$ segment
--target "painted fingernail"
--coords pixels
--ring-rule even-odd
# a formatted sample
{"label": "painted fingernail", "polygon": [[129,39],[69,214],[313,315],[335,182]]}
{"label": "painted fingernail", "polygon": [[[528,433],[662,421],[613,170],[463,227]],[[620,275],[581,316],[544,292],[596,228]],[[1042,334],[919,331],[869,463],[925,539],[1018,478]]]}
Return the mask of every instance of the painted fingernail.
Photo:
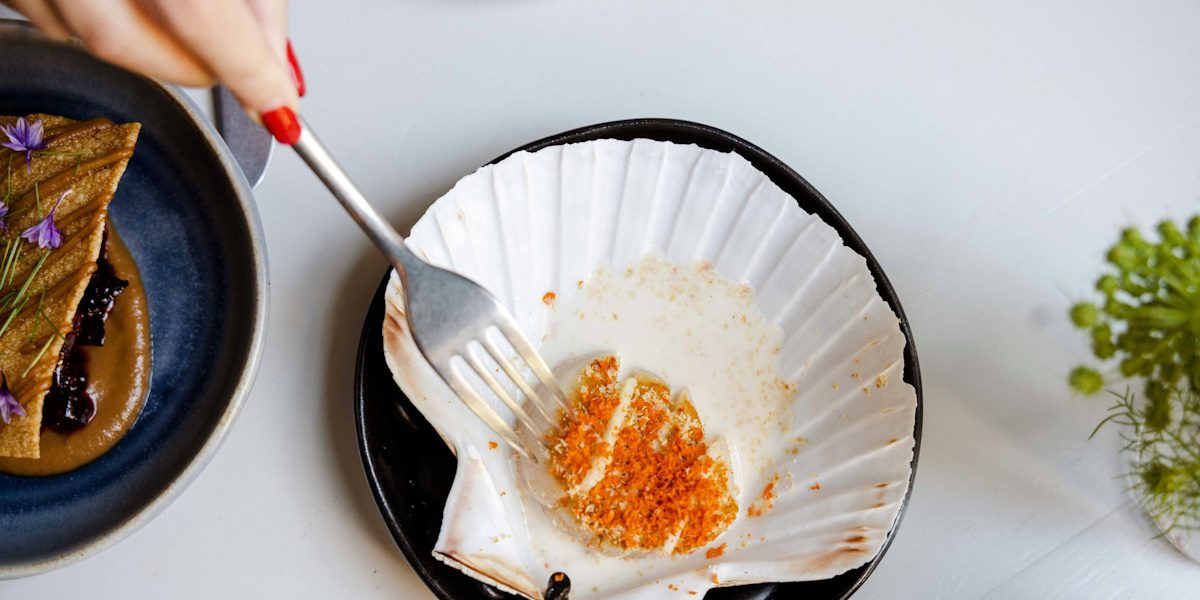
{"label": "painted fingernail", "polygon": [[290,107],[282,106],[268,112],[264,112],[260,116],[264,126],[274,137],[279,143],[290,145],[294,144],[299,140],[301,132],[301,125],[294,111]]}
{"label": "painted fingernail", "polygon": [[288,62],[291,68],[292,76],[296,86],[298,95],[302,97],[305,95],[306,89],[305,83],[302,71],[295,55],[291,41],[289,38],[286,48]]}

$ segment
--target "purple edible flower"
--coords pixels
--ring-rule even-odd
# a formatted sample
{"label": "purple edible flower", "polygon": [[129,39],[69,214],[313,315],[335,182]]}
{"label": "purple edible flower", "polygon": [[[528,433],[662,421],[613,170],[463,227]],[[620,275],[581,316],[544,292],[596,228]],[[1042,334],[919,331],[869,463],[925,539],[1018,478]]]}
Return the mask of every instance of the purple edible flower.
{"label": "purple edible flower", "polygon": [[24,417],[26,413],[21,405],[11,392],[7,384],[6,376],[0,371],[0,418],[5,424],[9,424],[13,415]]}
{"label": "purple edible flower", "polygon": [[9,211],[8,205],[4,202],[0,200],[0,231],[8,231],[8,226],[4,219],[7,215]]}
{"label": "purple edible flower", "polygon": [[62,201],[72,190],[68,189],[61,194],[54,206],[44,219],[37,224],[28,228],[21,233],[22,238],[32,243],[36,243],[41,248],[57,249],[62,243],[62,233],[54,224],[55,212]]}
{"label": "purple edible flower", "polygon": [[27,171],[31,169],[31,160],[33,152],[43,149],[47,145],[43,138],[44,128],[42,120],[38,119],[29,124],[22,116],[12,125],[0,126],[0,130],[7,136],[9,142],[0,142],[0,146],[10,149],[16,152],[24,152],[26,156]]}

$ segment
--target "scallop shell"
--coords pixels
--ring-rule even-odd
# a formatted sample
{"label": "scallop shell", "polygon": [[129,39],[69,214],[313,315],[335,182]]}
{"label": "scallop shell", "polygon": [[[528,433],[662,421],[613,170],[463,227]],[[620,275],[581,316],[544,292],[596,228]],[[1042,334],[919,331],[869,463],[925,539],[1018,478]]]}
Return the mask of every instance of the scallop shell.
{"label": "scallop shell", "polygon": [[702,593],[717,585],[826,579],[867,563],[880,551],[905,499],[913,454],[916,393],[903,379],[905,339],[897,318],[879,294],[864,258],[845,246],[836,232],[738,155],[642,139],[630,141],[602,140],[518,153],[465,177],[435,203],[414,227],[406,243],[430,262],[458,271],[487,287],[510,308],[531,339],[540,339],[548,321],[543,292],[571,288],[603,264],[620,270],[653,252],[678,265],[707,259],[725,279],[752,285],[760,312],[782,331],[779,371],[795,388],[787,434],[806,441],[803,451],[779,456],[775,463],[783,481],[772,511],[753,519],[742,516],[717,541],[730,541],[723,555],[709,561],[702,551],[683,557],[618,558],[583,549],[550,566],[540,537],[530,535],[530,520],[541,506],[523,503],[508,450],[488,446],[496,437],[463,406],[418,353],[404,320],[402,291],[394,273],[388,291],[383,350],[396,381],[460,459],[434,552],[438,559],[503,590],[538,599],[550,573],[561,569],[573,578],[573,597],[644,598],[677,597],[677,589]]}

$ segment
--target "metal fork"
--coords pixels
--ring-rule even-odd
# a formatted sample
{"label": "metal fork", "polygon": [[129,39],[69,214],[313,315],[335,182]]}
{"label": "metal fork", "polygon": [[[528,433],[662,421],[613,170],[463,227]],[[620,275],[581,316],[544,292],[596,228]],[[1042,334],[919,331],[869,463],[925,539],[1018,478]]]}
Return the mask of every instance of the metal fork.
{"label": "metal fork", "polygon": [[[519,453],[535,461],[538,453],[524,441],[529,438],[545,445],[543,433],[556,429],[559,410],[569,411],[564,394],[548,365],[518,327],[514,318],[494,296],[478,284],[458,274],[423,261],[407,248],[401,236],[369,203],[305,122],[301,120],[301,134],[293,148],[323,182],[396,269],[403,284],[407,318],[412,335],[422,354],[471,411]],[[484,399],[469,378],[471,374],[489,388],[533,434],[523,439]],[[499,343],[501,339],[512,347],[541,385],[530,385]],[[501,379],[509,379],[535,409],[529,412],[504,388]],[[484,355],[491,358],[500,369],[490,368]]]}

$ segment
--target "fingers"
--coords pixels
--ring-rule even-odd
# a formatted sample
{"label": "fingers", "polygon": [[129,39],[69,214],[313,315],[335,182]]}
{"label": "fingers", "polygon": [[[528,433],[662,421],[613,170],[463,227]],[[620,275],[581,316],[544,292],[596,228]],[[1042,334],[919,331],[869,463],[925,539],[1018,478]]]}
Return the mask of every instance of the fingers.
{"label": "fingers", "polygon": [[287,19],[288,0],[247,0],[247,4],[263,31],[268,41],[268,46],[274,51],[281,62],[286,62],[286,48],[288,34]]}
{"label": "fingers", "polygon": [[237,96],[244,106],[254,112],[262,113],[282,107],[296,108],[298,99],[287,65],[280,58],[250,7],[242,0],[143,0],[159,20],[211,70],[213,74]]}
{"label": "fingers", "polygon": [[153,77],[189,86],[207,86],[218,80],[225,84],[252,113],[259,114],[283,107],[296,108],[298,81],[287,61],[287,0],[0,0],[14,7],[51,36],[65,38],[74,33],[93,52],[103,59]]}
{"label": "fingers", "polygon": [[65,41],[71,34],[54,7],[46,0],[3,0],[2,4],[5,4],[24,15],[31,22],[51,38]]}
{"label": "fingers", "polygon": [[279,54],[280,60],[288,63],[290,75],[299,95],[303,97],[305,92],[303,76],[295,59],[288,35],[287,18],[288,0],[247,0],[250,10],[254,13],[268,40],[269,46]]}
{"label": "fingers", "polygon": [[135,4],[126,0],[53,0],[53,5],[67,27],[76,34],[93,53],[108,61],[149,76],[188,86],[208,86],[214,83],[214,73],[191,52],[155,23],[149,15]]}

